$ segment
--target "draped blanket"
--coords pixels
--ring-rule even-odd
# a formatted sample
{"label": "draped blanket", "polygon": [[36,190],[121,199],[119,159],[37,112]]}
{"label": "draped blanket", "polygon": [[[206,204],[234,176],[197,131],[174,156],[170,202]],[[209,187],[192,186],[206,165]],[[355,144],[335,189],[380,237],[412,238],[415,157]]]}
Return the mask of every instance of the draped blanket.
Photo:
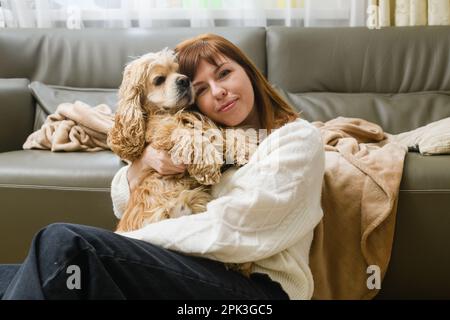
{"label": "draped blanket", "polygon": [[45,149],[53,151],[97,151],[109,149],[107,142],[107,134],[114,122],[114,116],[109,106],[103,104],[93,107],[80,101],[73,103],[63,103],[58,106],[56,112],[48,116],[45,122],[41,128],[31,134],[23,145],[23,149]]}
{"label": "draped blanket", "polygon": [[369,299],[374,297],[379,290],[367,285],[367,280],[372,273],[368,266],[375,266],[380,272],[380,282],[383,278],[389,264],[394,233],[398,194],[407,147],[390,139],[379,126],[361,119],[339,117],[325,123],[317,122],[312,123],[320,129],[326,152],[325,171],[321,200],[324,216],[321,222],[316,228],[310,254],[310,264],[315,284],[313,299]]}

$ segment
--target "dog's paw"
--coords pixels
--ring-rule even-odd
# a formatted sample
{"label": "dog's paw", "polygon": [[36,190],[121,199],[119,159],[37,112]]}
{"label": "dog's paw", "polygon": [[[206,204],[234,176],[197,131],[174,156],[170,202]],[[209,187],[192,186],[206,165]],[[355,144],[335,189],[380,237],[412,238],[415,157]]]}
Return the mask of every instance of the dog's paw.
{"label": "dog's paw", "polygon": [[227,150],[225,151],[225,155],[227,163],[231,163],[238,166],[242,166],[248,163],[255,152],[258,146],[258,134],[254,130],[252,131],[234,130],[227,138]]}
{"label": "dog's paw", "polygon": [[194,176],[194,177],[200,184],[207,185],[212,185],[217,184],[220,180],[220,171],[219,173],[209,174],[207,174],[199,176]]}
{"label": "dog's paw", "polygon": [[240,156],[238,155],[236,159],[236,165],[238,166],[242,166],[248,163],[250,158],[250,156],[246,155]]}
{"label": "dog's paw", "polygon": [[187,204],[183,203],[180,203],[170,210],[170,218],[177,218],[183,216],[190,215],[192,214],[192,210],[191,209]]}
{"label": "dog's paw", "polygon": [[255,152],[257,147],[257,144],[251,144],[253,145],[249,145],[247,150],[244,151],[246,152],[240,152],[236,154],[236,165],[241,166],[242,166],[248,163]]}
{"label": "dog's paw", "polygon": [[190,168],[188,168],[189,173],[191,177],[192,177],[198,182],[203,185],[212,185],[216,184],[220,181],[221,175],[220,167],[218,166],[193,166]]}

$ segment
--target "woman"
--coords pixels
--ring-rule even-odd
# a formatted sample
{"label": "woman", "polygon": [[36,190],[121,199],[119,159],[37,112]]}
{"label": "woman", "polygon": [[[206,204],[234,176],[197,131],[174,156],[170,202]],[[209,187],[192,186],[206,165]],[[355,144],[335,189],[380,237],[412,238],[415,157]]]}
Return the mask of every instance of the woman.
{"label": "woman", "polygon": [[[209,203],[206,212],[150,224],[141,229],[119,235],[109,231],[91,227],[67,224],[53,224],[40,231],[35,237],[28,256],[7,287],[4,298],[11,299],[73,298],[116,299],[310,299],[313,291],[313,281],[307,261],[314,228],[323,216],[320,204],[321,186],[324,168],[324,153],[319,131],[306,121],[300,119],[288,104],[275,92],[249,59],[235,46],[224,38],[214,35],[202,35],[179,44],[177,49],[181,73],[186,74],[193,82],[196,92],[196,105],[200,111],[219,124],[232,127],[247,126],[272,132],[259,146],[249,163],[243,167],[226,171],[220,183],[213,187],[214,200]],[[135,188],[141,170],[149,166],[164,174],[173,174],[185,171],[184,165],[175,166],[166,153],[147,147],[141,158],[118,171],[112,183],[112,195],[115,214],[120,218],[129,197],[130,189]],[[225,267],[225,263],[241,263],[252,262],[252,275],[248,277]],[[77,267],[81,278],[78,284],[72,276]]]}

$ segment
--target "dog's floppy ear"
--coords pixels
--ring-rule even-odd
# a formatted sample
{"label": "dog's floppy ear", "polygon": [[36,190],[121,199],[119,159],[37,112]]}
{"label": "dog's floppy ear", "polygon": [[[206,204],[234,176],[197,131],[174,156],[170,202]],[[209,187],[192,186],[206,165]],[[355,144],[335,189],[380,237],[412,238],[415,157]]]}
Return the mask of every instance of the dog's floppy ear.
{"label": "dog's floppy ear", "polygon": [[111,149],[123,159],[134,161],[141,155],[145,146],[145,135],[146,125],[144,113],[142,106],[146,99],[145,95],[147,83],[147,77],[149,73],[149,64],[142,62],[138,59],[127,66],[125,69],[122,83],[119,89],[119,98],[118,107],[116,112],[114,125],[108,135],[108,143]]}

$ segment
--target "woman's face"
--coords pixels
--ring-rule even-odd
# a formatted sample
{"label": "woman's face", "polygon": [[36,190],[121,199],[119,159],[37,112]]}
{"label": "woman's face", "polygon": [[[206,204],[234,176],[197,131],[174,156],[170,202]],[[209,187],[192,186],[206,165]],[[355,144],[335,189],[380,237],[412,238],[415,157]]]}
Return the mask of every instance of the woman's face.
{"label": "woman's face", "polygon": [[225,57],[218,58],[218,67],[210,64],[204,60],[200,61],[193,83],[196,94],[196,103],[201,112],[216,122],[227,126],[250,125],[255,126],[258,122],[258,115],[254,103],[254,93],[252,84],[244,69],[237,62]]}

